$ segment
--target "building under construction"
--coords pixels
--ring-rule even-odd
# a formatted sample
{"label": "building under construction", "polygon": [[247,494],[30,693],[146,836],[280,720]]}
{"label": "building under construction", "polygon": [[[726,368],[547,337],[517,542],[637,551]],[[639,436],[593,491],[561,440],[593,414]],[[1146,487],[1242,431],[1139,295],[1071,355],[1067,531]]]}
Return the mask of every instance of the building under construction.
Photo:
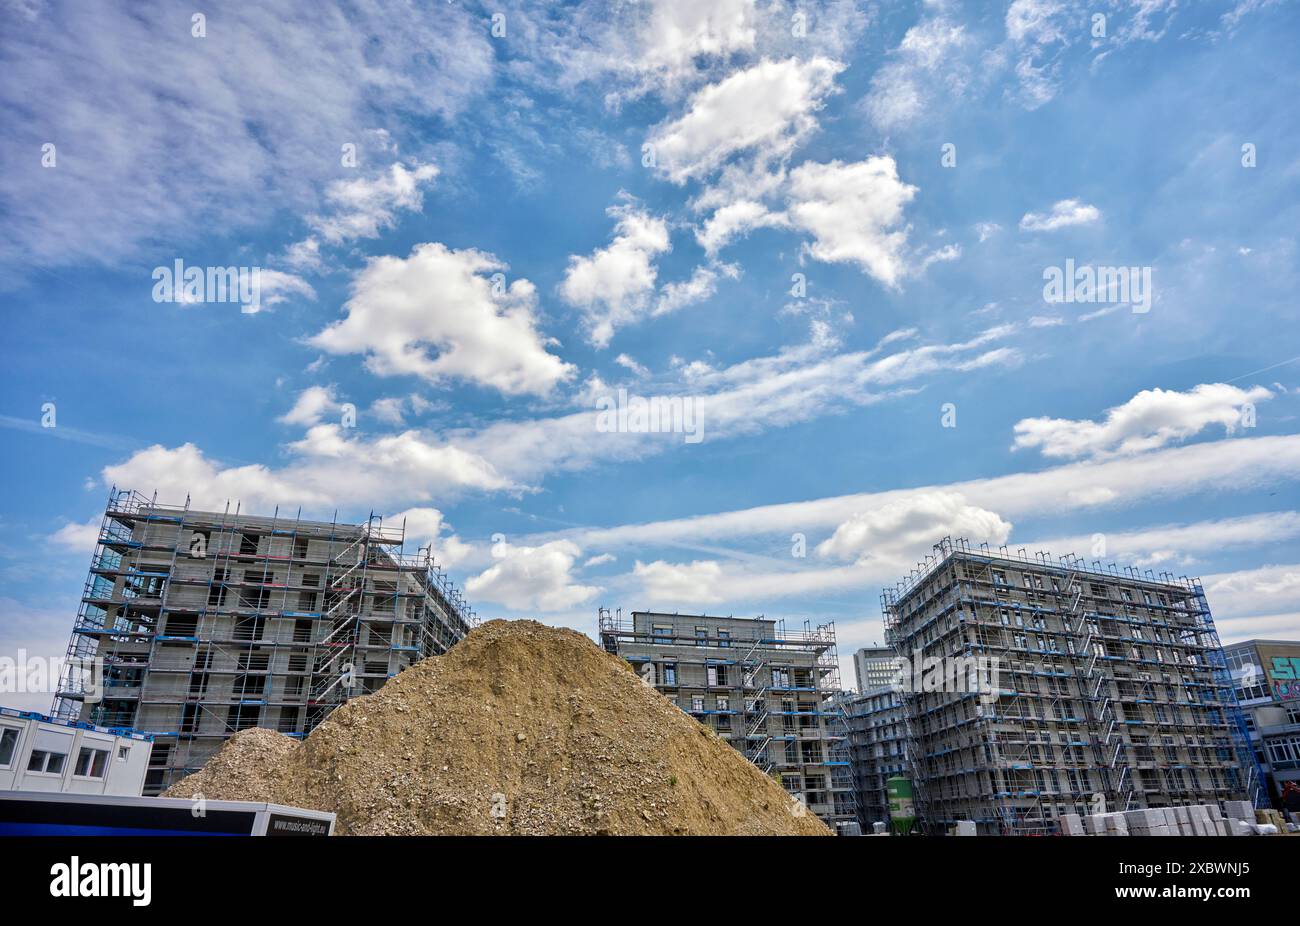
{"label": "building under construction", "polygon": [[[917,809],[927,833],[943,833],[959,821],[975,821],[980,834],[1042,834],[1054,832],[1061,816],[1258,798],[1258,771],[1246,741],[1235,693],[1203,589],[1198,581],[1064,558],[972,548],[964,541],[945,539],[906,580],[881,595],[887,640],[905,661],[904,714]],[[960,683],[975,659],[993,668],[991,687]],[[941,684],[926,684],[923,670],[964,662],[957,672],[940,673]]]}
{"label": "building under construction", "polygon": [[[429,549],[404,554],[404,525],[387,528],[377,516],[362,524],[302,520],[299,516],[254,517],[235,511],[213,512],[166,506],[133,492],[114,490],[110,495],[68,650],[68,662],[55,701],[55,716],[147,732],[156,737],[144,794],[156,794],[201,766],[233,732],[258,725],[300,738],[347,698],[376,690],[389,678],[425,656],[441,654],[467,634],[475,619],[462,598],[434,563]],[[102,680],[85,669],[102,659]]]}
{"label": "building under construction", "polygon": [[758,767],[778,779],[787,791],[839,833],[856,825],[845,713],[838,701],[840,682],[833,623],[814,627],[806,621],[802,630],[791,631],[779,620],[636,612],[626,619],[621,611],[599,610],[600,641],[604,649],[627,660],[639,674],[684,711],[707,724]]}
{"label": "building under construction", "polygon": [[850,757],[854,783],[856,811],[863,832],[871,833],[875,824],[890,821],[887,781],[892,777],[908,775],[906,730],[900,686],[887,684],[846,699],[845,706],[849,730]]}

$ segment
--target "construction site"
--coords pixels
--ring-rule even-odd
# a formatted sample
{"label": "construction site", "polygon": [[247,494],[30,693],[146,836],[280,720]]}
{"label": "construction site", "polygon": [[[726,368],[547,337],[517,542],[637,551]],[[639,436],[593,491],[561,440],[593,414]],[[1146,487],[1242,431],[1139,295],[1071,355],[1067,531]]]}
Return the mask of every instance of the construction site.
{"label": "construction site", "polygon": [[[116,489],[110,494],[68,648],[68,668],[60,681],[53,712],[57,718],[146,733],[155,739],[144,793],[157,795],[181,777],[199,770],[234,732],[258,726],[301,738],[349,698],[374,691],[416,661],[445,652],[475,625],[474,614],[426,549],[404,553],[405,524],[387,525],[373,515],[363,524],[309,521],[275,511],[269,518],[242,514],[237,506],[217,512],[160,504],[156,498]],[[84,666],[102,659],[102,698],[88,704]]]}
{"label": "construction site", "polygon": [[944,539],[906,580],[881,594],[887,642],[907,661],[980,658],[997,670],[992,689],[903,686],[903,712],[917,813],[927,833],[941,834],[960,824],[981,834],[1036,835],[1060,832],[1062,818],[1245,800],[1259,807],[1259,774],[1203,587],[1195,580],[1062,558],[972,547],[963,540]]}
{"label": "construction site", "polygon": [[[277,826],[340,834],[1255,835],[1295,833],[1300,825],[1268,807],[1232,677],[1200,582],[945,540],[901,583],[881,594],[886,646],[865,647],[854,655],[859,694],[842,689],[835,625],[764,618],[599,609],[596,638],[526,620],[479,622],[427,549],[405,552],[405,528],[372,516],[360,523],[200,510],[114,489],[107,503],[51,717],[8,712],[0,765],[15,768],[10,804],[27,833],[78,822],[77,813],[149,816],[152,796],[170,798],[168,828],[189,827],[177,801],[200,794],[244,814],[239,831],[270,832]],[[21,801],[23,790],[54,795]]]}

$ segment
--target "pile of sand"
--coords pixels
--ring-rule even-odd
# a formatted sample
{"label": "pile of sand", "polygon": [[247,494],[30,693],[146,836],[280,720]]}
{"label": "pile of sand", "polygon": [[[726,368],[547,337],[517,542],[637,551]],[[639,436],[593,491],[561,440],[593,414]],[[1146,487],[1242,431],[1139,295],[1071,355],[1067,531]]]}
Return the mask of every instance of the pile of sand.
{"label": "pile of sand", "polygon": [[380,691],[341,706],[301,743],[271,731],[253,728],[233,736],[202,770],[171,787],[167,796],[268,801],[337,813],[337,831],[344,834],[660,834],[830,835],[824,824],[730,746],[640,680],[624,661],[606,653],[580,633],[525,621],[492,621],[477,629],[445,655],[424,660],[388,682]]}

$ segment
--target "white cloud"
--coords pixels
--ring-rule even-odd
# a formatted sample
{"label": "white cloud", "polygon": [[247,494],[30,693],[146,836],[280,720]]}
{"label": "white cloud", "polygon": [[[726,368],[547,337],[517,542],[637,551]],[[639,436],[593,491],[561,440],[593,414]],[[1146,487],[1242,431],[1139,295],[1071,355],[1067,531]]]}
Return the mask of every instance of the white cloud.
{"label": "white cloud", "polygon": [[[423,201],[422,184],[426,184],[438,176],[440,170],[435,165],[416,163],[409,169],[401,163],[393,163],[387,170],[372,177],[361,177],[334,181],[327,187],[325,198],[334,211],[325,215],[310,215],[307,220],[309,226],[329,244],[341,244],[360,238],[374,238],[394,224],[398,210],[420,211]],[[311,253],[313,245],[301,241],[295,254]]]}
{"label": "white cloud", "polygon": [[870,91],[862,102],[876,129],[887,132],[909,125],[925,113],[933,110],[939,101],[959,98],[969,78],[966,67],[958,60],[958,53],[969,43],[963,27],[939,16],[924,19],[906,32],[898,47],[891,51],[887,63],[873,75]]}
{"label": "white cloud", "polygon": [[575,562],[581,553],[580,547],[570,541],[560,540],[533,547],[497,543],[493,552],[498,561],[466,582],[466,592],[475,599],[498,603],[513,610],[528,611],[556,611],[566,609],[588,601],[602,590],[598,587],[577,584],[572,575]]}
{"label": "white cloud", "polygon": [[[992,329],[962,343],[920,345],[882,356],[878,350],[830,354],[833,345],[814,327],[812,340],[773,356],[756,358],[716,370],[698,361],[680,367],[680,374],[695,400],[696,413],[707,441],[733,438],[874,404],[906,391],[910,382],[943,370],[966,371],[993,366],[1013,367],[1020,360],[1016,350],[993,343],[1010,335],[1010,328]],[[492,463],[498,471],[526,484],[555,471],[585,468],[596,463],[640,459],[682,444],[680,433],[597,433],[596,411],[589,409],[569,415],[542,419],[497,422],[472,434],[461,435],[457,445]]]}
{"label": "white cloud", "polygon": [[639,378],[643,378],[649,375],[649,370],[626,353],[621,353],[615,359],[615,363],[625,368]]}
{"label": "white cloud", "polygon": [[316,297],[316,292],[308,282],[293,274],[260,267],[257,274],[262,304],[266,306],[272,306],[286,301],[290,295],[298,295],[313,301]]}
{"label": "white cloud", "polygon": [[934,492],[913,495],[855,515],[838,526],[831,537],[817,546],[819,555],[864,563],[876,558],[896,559],[900,555],[910,556],[928,551],[931,546],[945,536],[964,537],[974,542],[987,542],[998,545],[1005,544],[1013,526],[993,512],[970,504],[957,492]]}
{"label": "white cloud", "polygon": [[569,537],[582,545],[612,550],[660,544],[689,545],[730,539],[788,537],[792,531],[832,531],[851,517],[895,501],[938,492],[955,492],[974,506],[997,513],[1002,519],[1043,518],[1098,506],[1192,498],[1208,492],[1239,492],[1271,485],[1285,485],[1300,478],[1300,435],[1225,439],[1102,461],[1075,462],[1039,471],[913,488],[828,497],[807,501],[766,505],[663,521],[567,531],[544,535]]}
{"label": "white cloud", "polygon": [[559,383],[573,376],[573,368],[548,352],[537,327],[535,287],[522,277],[494,292],[494,284],[482,274],[504,272],[508,267],[494,256],[474,249],[452,250],[437,242],[417,245],[407,259],[389,256],[373,258],[354,280],[346,316],[311,338],[309,343],[331,354],[365,354],[367,369],[379,376],[415,375],[434,383],[446,378],[460,379],[497,389],[507,395],[548,393]]}
{"label": "white cloud", "polygon": [[825,263],[851,262],[885,285],[895,287],[905,271],[903,250],[906,244],[907,230],[897,227],[901,221],[904,207],[915,195],[917,188],[900,181],[894,160],[889,157],[874,157],[855,163],[832,162],[825,164],[807,162],[792,171],[790,177],[788,215],[792,224],[808,232],[814,239],[806,247],[811,256]]}
{"label": "white cloud", "polygon": [[386,526],[405,525],[404,546],[429,547],[436,563],[444,568],[455,567],[469,558],[473,552],[472,546],[464,542],[454,533],[444,535],[444,529],[448,527],[441,510],[430,507],[412,507],[385,518]]}
{"label": "white cloud", "polygon": [[657,127],[647,139],[654,149],[656,168],[675,184],[704,177],[721,167],[731,156],[751,150],[762,161],[776,160],[787,156],[817,125],[815,114],[833,89],[835,76],[844,68],[840,63],[817,56],[805,62],[794,59],[761,62],[700,90],[691,98],[686,115]]}
{"label": "white cloud", "polygon": [[1063,26],[1059,21],[1059,17],[1064,11],[1064,5],[1056,0],[1014,0],[1008,8],[1005,17],[1005,23],[1008,36],[1017,43],[1050,44],[1064,39]]}
{"label": "white cloud", "polygon": [[711,258],[731,241],[761,227],[788,227],[789,221],[785,214],[772,212],[763,203],[748,199],[742,199],[726,204],[716,210],[695,233],[697,241]]}
{"label": "white cloud", "polygon": [[617,557],[612,554],[605,553],[594,556],[583,563],[583,568],[589,568],[605,564],[616,561]]}
{"label": "white cloud", "polygon": [[559,292],[565,301],[583,310],[591,344],[602,348],[608,345],[616,329],[631,323],[645,312],[656,283],[657,269],[654,262],[656,257],[670,249],[668,229],[665,221],[638,208],[631,202],[608,209],[608,214],[617,219],[614,238],[608,246],[595,251],[588,257],[572,255]]}
{"label": "white cloud", "polygon": [[1300,564],[1268,565],[1257,568],[1206,576],[1202,582],[1212,611],[1217,616],[1227,617],[1277,614],[1285,610],[1294,609],[1300,598]]}
{"label": "white cloud", "polygon": [[719,274],[735,279],[739,274],[739,267],[723,264],[714,266],[702,265],[696,267],[688,279],[681,281],[674,281],[664,285],[656,300],[651,315],[657,316],[670,313],[687,306],[707,300],[716,293]]}
{"label": "white cloud", "polygon": [[641,581],[644,594],[653,601],[688,602],[707,604],[718,603],[726,600],[723,589],[719,587],[722,571],[720,564],[713,561],[695,561],[688,564],[674,564],[659,560],[645,565],[639,561],[634,566],[633,575]]}
{"label": "white cloud", "polygon": [[468,490],[491,491],[515,488],[487,460],[444,442],[428,438],[415,431],[370,438],[351,436],[335,424],[316,424],[301,440],[288,445],[293,460],[277,470],[261,464],[227,466],[210,458],[191,443],[172,448],[155,445],[137,452],[121,463],[105,467],[101,474],[106,485],[128,486],[150,494],[157,489],[160,498],[182,499],[190,494],[195,507],[220,510],[227,500],[239,500],[252,509],[268,509],[278,505],[299,505],[322,516],[341,506],[430,500],[433,496],[448,497]]}
{"label": "white cloud", "polygon": [[383,397],[373,401],[368,412],[383,423],[401,427],[404,422],[404,410],[405,399],[401,397]]}
{"label": "white cloud", "polygon": [[[554,473],[584,469],[600,463],[644,458],[682,445],[681,433],[602,433],[596,429],[596,411],[589,407],[571,414],[542,418],[497,421],[481,429],[454,431],[447,438],[413,429],[381,436],[361,436],[336,424],[315,423],[302,439],[287,445],[290,463],[275,470],[264,465],[223,466],[189,443],[173,449],[154,445],[103,471],[104,483],[160,492],[162,498],[181,498],[192,492],[196,505],[223,505],[227,499],[241,499],[253,508],[293,503],[327,513],[340,505],[408,504],[468,491],[520,491]],[[870,351],[832,354],[833,343],[815,329],[810,343],[718,369],[696,362],[679,368],[694,396],[703,432],[708,440],[735,438],[879,402],[908,391],[906,384],[941,370],[962,371],[1017,364],[1020,355],[1012,348],[992,346],[1011,332],[999,327],[961,343],[920,345],[882,356],[883,343]]]}
{"label": "white cloud", "polygon": [[93,551],[98,541],[101,525],[101,518],[95,517],[83,523],[70,522],[65,524],[50,535],[48,539],[53,544],[71,552],[89,554]]}
{"label": "white cloud", "polygon": [[[0,57],[8,63],[0,91],[0,110],[26,114],[39,99],[39,117],[5,120],[13,150],[36,151],[37,157],[14,159],[0,175],[0,205],[8,232],[0,243],[0,263],[20,266],[110,262],[139,255],[144,245],[163,240],[180,249],[212,230],[254,229],[283,211],[306,213],[319,210],[321,191],[339,175],[340,144],[363,139],[357,128],[387,121],[395,133],[434,117],[453,120],[492,85],[495,51],[480,17],[472,11],[444,5],[437,15],[401,0],[380,0],[347,7],[307,0],[238,5],[209,18],[207,39],[192,38],[187,17],[179,26],[167,3],[139,0],[127,15],[119,5],[97,5],[78,11],[77,29],[66,29],[46,14],[40,27],[0,29]],[[41,145],[57,144],[57,168],[41,167]]]}
{"label": "white cloud", "polygon": [[1027,212],[1020,221],[1019,226],[1022,231],[1042,232],[1053,231],[1063,228],[1094,223],[1100,220],[1101,212],[1096,206],[1083,203],[1077,199],[1065,199],[1055,203],[1049,213]]}
{"label": "white cloud", "polygon": [[975,229],[978,235],[979,242],[983,243],[1002,229],[998,223],[992,222],[980,222],[975,225]]}
{"label": "white cloud", "polygon": [[[1068,8],[1059,0],[1014,0],[1006,11],[1005,24],[1008,41],[1016,56],[1015,73],[1019,82],[1019,94],[1022,105],[1031,110],[1041,107],[1054,98],[1058,88],[1059,56],[1061,50],[1070,45],[1075,29],[1080,36],[1085,35],[1080,12]],[[1081,21],[1072,24],[1068,21],[1072,15]]]}
{"label": "white cloud", "polygon": [[1224,550],[1264,546],[1300,538],[1300,512],[1288,511],[1266,513],[1180,524],[1168,524],[1127,531],[1108,531],[1098,534],[1034,541],[1033,549],[1082,552],[1092,550],[1099,537],[1104,543],[1104,552],[1084,558],[1131,563],[1138,566],[1166,568],[1190,566],[1206,553],[1212,556]]}
{"label": "white cloud", "polygon": [[1013,449],[1040,448],[1044,456],[1061,458],[1100,457],[1137,453],[1162,447],[1195,435],[1211,425],[1219,424],[1231,435],[1241,422],[1244,405],[1269,399],[1273,394],[1262,386],[1245,390],[1225,384],[1201,384],[1186,392],[1158,389],[1144,390],[1123,404],[1109,409],[1103,421],[1042,418],[1024,419],[1016,423]]}
{"label": "white cloud", "polygon": [[280,423],[308,427],[318,424],[326,414],[334,414],[342,409],[336,398],[333,386],[312,386],[301,391],[293,407],[288,412],[277,419]]}

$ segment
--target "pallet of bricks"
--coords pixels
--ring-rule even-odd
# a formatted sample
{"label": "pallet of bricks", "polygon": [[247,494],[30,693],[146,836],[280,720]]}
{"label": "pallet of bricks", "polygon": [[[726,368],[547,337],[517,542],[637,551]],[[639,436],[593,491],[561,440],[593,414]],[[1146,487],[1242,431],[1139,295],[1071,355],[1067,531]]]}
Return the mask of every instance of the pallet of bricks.
{"label": "pallet of bricks", "polygon": [[1066,814],[1060,820],[1060,835],[1071,836],[1220,836],[1299,835],[1279,812],[1272,810],[1255,810],[1248,801],[1226,801],[1221,808],[1213,804],[1148,809],[1088,815]]}

